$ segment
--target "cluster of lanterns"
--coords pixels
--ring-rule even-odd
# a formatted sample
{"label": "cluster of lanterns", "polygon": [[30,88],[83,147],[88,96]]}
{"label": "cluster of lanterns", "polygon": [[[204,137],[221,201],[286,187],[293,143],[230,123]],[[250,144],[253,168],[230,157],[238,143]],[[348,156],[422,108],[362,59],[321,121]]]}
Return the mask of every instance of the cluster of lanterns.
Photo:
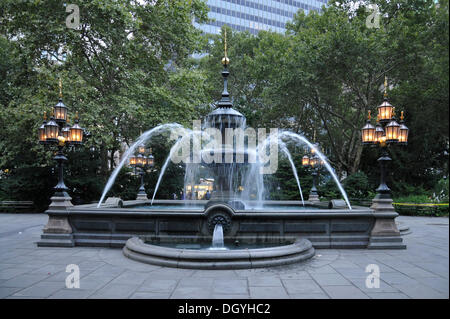
{"label": "cluster of lanterns", "polygon": [[320,160],[320,159],[316,154],[315,148],[311,148],[310,151],[311,155],[310,156],[306,155],[302,157],[302,164],[304,167],[308,167],[315,168],[319,166],[320,165],[324,165],[323,160]]}
{"label": "cluster of lanterns", "polygon": [[78,112],[76,114],[74,123],[71,127],[68,122],[68,110],[62,101],[62,85],[61,80],[59,81],[60,93],[59,101],[53,108],[52,113],[49,121],[48,122],[46,112],[44,112],[44,120],[42,125],[38,129],[38,136],[40,144],[59,144],[62,146],[66,143],[75,144],[82,144],[83,140],[83,130],[78,123],[79,123]]}
{"label": "cluster of lanterns", "polygon": [[408,136],[409,130],[404,123],[404,111],[401,112],[400,123],[397,122],[395,116],[395,108],[387,100],[387,78],[385,78],[384,88],[385,86],[384,96],[384,100],[382,104],[378,106],[378,112],[376,126],[374,127],[371,123],[371,111],[368,112],[368,118],[366,124],[362,129],[362,144],[371,145],[377,144],[381,146],[391,143],[397,143],[406,145],[408,141]]}
{"label": "cluster of lanterns", "polygon": [[145,154],[145,150],[146,150],[144,145],[142,145],[138,147],[138,154],[139,155],[130,157],[130,166],[135,167],[143,168],[148,167],[153,167],[154,165],[154,158],[152,154],[152,150],[150,147],[150,153],[147,157]]}

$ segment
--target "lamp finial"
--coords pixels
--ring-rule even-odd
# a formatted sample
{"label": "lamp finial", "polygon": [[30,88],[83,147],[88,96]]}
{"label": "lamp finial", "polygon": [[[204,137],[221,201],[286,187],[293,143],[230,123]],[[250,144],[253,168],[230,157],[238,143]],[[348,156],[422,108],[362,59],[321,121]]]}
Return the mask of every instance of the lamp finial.
{"label": "lamp finial", "polygon": [[47,113],[45,110],[43,116],[44,121],[48,120],[47,119]]}
{"label": "lamp finial", "polygon": [[368,115],[367,120],[370,121],[371,119],[371,110],[368,110]]}
{"label": "lamp finial", "polygon": [[404,111],[401,111],[401,115],[400,118],[402,122],[404,119]]}
{"label": "lamp finial", "polygon": [[230,61],[227,55],[227,36],[226,29],[224,29],[224,58],[222,60],[222,64],[226,66],[228,65]]}
{"label": "lamp finial", "polygon": [[59,97],[62,98],[62,81],[60,76],[59,81]]}
{"label": "lamp finial", "polygon": [[388,84],[387,80],[387,76],[385,74],[384,85],[384,97],[387,98],[387,88]]}

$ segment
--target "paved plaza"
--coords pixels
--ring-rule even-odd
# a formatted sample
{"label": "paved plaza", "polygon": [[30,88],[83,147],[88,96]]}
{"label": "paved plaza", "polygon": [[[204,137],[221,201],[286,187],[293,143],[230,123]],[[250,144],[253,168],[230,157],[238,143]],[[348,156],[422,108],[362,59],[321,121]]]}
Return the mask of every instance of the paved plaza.
{"label": "paved plaza", "polygon": [[[161,298],[165,299],[206,298],[284,298],[394,298],[449,298],[449,218],[408,217],[402,216],[396,220],[410,227],[411,233],[403,236],[408,250],[353,250],[329,249],[317,250],[315,258],[303,263],[280,267],[246,270],[192,270],[168,268],[144,264],[127,259],[119,249],[79,247],[69,248],[38,248],[36,244],[48,217],[44,214],[0,214],[0,298]],[[67,264],[77,264],[80,270],[80,288],[66,289]],[[366,279],[369,274],[364,271],[369,264],[379,265],[381,279],[379,288],[366,288]]]}

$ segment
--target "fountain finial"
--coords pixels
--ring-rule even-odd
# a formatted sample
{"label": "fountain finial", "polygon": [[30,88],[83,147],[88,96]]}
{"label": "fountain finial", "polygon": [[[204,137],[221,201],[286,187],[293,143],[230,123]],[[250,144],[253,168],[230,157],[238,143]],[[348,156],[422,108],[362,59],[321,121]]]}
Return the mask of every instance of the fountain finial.
{"label": "fountain finial", "polygon": [[227,43],[226,30],[224,27],[224,58],[222,59],[222,63],[224,67],[222,73],[224,84],[224,86],[221,99],[218,103],[218,107],[223,108],[232,108],[232,105],[230,97],[227,88],[227,78],[229,74],[227,67],[229,63],[229,59],[227,55]]}
{"label": "fountain finial", "polygon": [[224,29],[224,57],[222,59],[222,63],[225,67],[226,66],[228,65],[230,61],[227,55],[227,38],[226,29]]}

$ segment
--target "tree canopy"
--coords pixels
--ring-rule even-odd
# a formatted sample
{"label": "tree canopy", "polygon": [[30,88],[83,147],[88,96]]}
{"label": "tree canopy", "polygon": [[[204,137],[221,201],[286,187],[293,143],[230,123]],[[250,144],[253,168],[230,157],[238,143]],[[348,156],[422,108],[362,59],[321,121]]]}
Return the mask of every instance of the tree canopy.
{"label": "tree canopy", "polygon": [[[86,201],[96,200],[115,163],[114,158],[143,131],[162,123],[177,122],[188,126],[211,110],[210,104],[219,98],[222,87],[220,74],[223,45],[221,35],[204,35],[191,23],[206,21],[208,8],[202,0],[109,1],[105,0],[70,1],[80,7],[80,25],[73,29],[66,26],[66,3],[58,0],[34,1],[3,0],[0,6],[0,198],[23,199],[28,196],[48,196],[54,176],[48,167],[54,165],[51,154],[37,143],[36,130],[41,125],[43,111],[49,112],[58,99],[57,79],[62,77],[64,102],[69,108],[71,123],[76,110],[87,133],[85,144],[70,155],[67,184]],[[371,184],[364,189],[376,186],[378,173],[375,150],[362,147],[360,131],[369,110],[376,115],[376,108],[382,101],[382,86],[385,74],[389,81],[389,99],[398,112],[405,111],[410,136],[408,147],[392,147],[393,189],[399,194],[432,191],[439,179],[448,174],[449,133],[448,128],[449,103],[448,0],[376,0],[381,15],[379,28],[368,27],[366,22],[371,12],[366,10],[368,3],[340,0],[323,7],[321,13],[299,11],[288,25],[285,34],[263,31],[255,36],[247,32],[235,32],[226,26],[229,46],[230,74],[229,88],[235,107],[245,115],[250,126],[289,129],[319,143],[340,177],[364,173]],[[279,198],[295,198],[296,184],[287,164],[281,160],[279,175],[268,178],[280,189]],[[167,173],[173,177],[167,186],[162,186],[160,194],[167,197],[182,183],[181,167],[172,167]],[[156,139],[153,147],[158,148],[157,169],[169,151],[163,140]],[[296,148],[293,152],[300,170],[300,160],[303,150]],[[157,179],[155,173],[148,176],[149,190]],[[124,171],[123,184],[136,183],[135,179],[128,180]],[[311,177],[303,171],[305,184],[309,185]],[[203,58],[194,58],[193,53],[203,53]],[[33,187],[42,190],[41,194],[33,194]],[[111,191],[117,194],[126,194],[118,188]],[[46,179],[38,185],[32,181]],[[362,174],[352,180],[363,180]]]}

